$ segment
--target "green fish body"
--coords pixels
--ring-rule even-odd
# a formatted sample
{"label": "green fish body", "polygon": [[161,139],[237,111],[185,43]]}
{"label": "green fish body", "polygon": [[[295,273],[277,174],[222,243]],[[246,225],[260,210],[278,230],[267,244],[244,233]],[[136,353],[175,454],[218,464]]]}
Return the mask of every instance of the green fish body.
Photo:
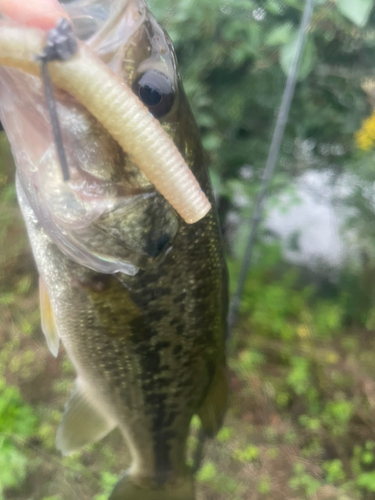
{"label": "green fish body", "polygon": [[[184,223],[120,148],[91,116],[68,96],[59,94],[58,102],[69,163],[78,167],[72,178],[79,186],[72,194],[55,182],[57,161],[45,137],[40,139],[39,156],[31,152],[35,144],[24,144],[12,127],[10,115],[3,111],[1,117],[12,143],[18,171],[17,192],[40,277],[42,327],[51,350],[56,356],[60,338],[77,372],[77,378],[57,433],[57,446],[65,455],[103,437],[115,427],[119,427],[133,459],[130,468],[114,489],[109,500],[194,500],[193,476],[186,463],[186,448],[192,416],[199,415],[206,436],[214,436],[220,427],[226,407],[227,391],[225,360],[225,338],[227,303],[227,279],[217,215],[214,209],[202,220],[192,226]],[[99,53],[113,33],[122,35],[122,42],[110,51],[106,61],[144,99],[179,148],[206,194],[214,205],[205,159],[196,125],[182,88],[172,45],[168,37],[147,9],[143,1],[115,1],[115,13],[92,38],[92,45]],[[20,79],[18,72],[1,70],[0,78],[10,97]],[[23,77],[35,86],[34,101],[43,97],[35,77]],[[106,264],[125,263],[117,272],[106,272]],[[155,97],[155,88],[161,88],[162,106]],[[16,101],[12,113],[25,112]],[[36,163],[41,166],[38,176],[30,166]],[[33,109],[33,117],[47,118]],[[87,219],[80,226],[80,213]]]}

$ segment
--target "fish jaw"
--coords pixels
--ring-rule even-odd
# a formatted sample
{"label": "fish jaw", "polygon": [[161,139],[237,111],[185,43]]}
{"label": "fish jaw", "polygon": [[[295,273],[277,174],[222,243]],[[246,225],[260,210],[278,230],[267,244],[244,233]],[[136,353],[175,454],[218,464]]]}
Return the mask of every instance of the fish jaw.
{"label": "fish jaw", "polygon": [[[43,90],[39,79],[8,68],[0,68],[0,116],[9,137],[23,189],[38,219],[50,236],[64,253],[77,262],[98,272],[134,274],[156,259],[161,259],[170,249],[177,231],[179,222],[175,212],[110,136],[86,110],[65,93],[56,91],[58,111],[71,178],[69,182],[63,181],[50,129],[49,119],[44,100]],[[82,36],[88,36],[82,29],[82,19],[97,21],[96,32],[86,41],[127,84],[135,73],[124,58],[124,51],[128,43],[131,47],[135,44],[132,39],[145,21],[147,11],[143,1],[116,0],[111,2],[103,2],[102,8],[98,10],[100,3],[75,1],[67,4],[67,9]],[[138,225],[137,234],[132,238],[121,229],[130,220],[133,228]],[[142,233],[140,225],[144,220],[155,229],[151,238]],[[155,199],[160,213],[160,218],[147,216],[151,213],[149,206],[155,204],[150,198]]]}

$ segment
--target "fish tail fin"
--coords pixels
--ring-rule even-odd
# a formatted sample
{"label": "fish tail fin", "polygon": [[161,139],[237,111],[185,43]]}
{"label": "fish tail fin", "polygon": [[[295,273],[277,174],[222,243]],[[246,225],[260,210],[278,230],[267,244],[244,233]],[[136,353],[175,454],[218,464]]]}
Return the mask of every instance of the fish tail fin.
{"label": "fish tail fin", "polygon": [[185,476],[180,478],[173,483],[169,483],[156,489],[146,483],[145,486],[136,484],[135,479],[130,473],[126,473],[118,482],[115,487],[108,500],[195,500],[193,479],[192,475]]}

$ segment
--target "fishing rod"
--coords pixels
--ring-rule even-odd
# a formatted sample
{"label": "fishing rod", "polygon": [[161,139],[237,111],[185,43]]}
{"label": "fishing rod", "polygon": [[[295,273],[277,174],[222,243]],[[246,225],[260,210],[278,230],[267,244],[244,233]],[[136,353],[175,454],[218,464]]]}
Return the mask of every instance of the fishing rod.
{"label": "fishing rod", "polygon": [[311,19],[313,12],[315,0],[306,0],[297,39],[296,49],[291,67],[286,82],[279,112],[277,118],[265,168],[263,172],[260,190],[256,200],[253,214],[249,221],[250,230],[241,266],[236,290],[232,298],[228,318],[228,331],[230,332],[237,321],[240,305],[251,264],[253,255],[254,245],[256,241],[260,223],[263,219],[264,206],[268,193],[271,181],[276,167],[285,130],[289,115],[291,105],[295,92],[299,69]]}

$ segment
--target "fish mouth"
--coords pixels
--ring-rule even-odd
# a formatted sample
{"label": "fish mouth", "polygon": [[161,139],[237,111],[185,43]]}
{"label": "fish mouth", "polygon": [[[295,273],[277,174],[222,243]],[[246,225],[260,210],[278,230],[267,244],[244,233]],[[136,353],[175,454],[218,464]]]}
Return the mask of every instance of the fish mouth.
{"label": "fish mouth", "polygon": [[[5,125],[12,145],[18,173],[18,190],[26,205],[30,205],[41,225],[63,253],[76,262],[101,273],[110,274],[120,272],[132,275],[170,250],[180,221],[174,211],[116,142],[93,117],[72,97],[61,91],[55,91],[58,111],[71,177],[70,182],[63,182],[52,138],[40,79],[8,68],[0,68],[0,88],[1,118]],[[144,25],[153,23],[143,0],[75,0],[62,3],[72,19],[76,36],[80,38],[127,84],[135,78],[138,52],[128,57],[127,46],[141,40],[135,50],[147,52],[139,33],[143,33]],[[162,52],[164,60],[170,59],[170,68],[175,68],[169,45],[166,41]],[[167,228],[155,223],[155,217],[150,207],[157,207]],[[130,220],[133,233],[125,230],[123,220]],[[148,233],[137,228],[137,224],[148,228]]]}

